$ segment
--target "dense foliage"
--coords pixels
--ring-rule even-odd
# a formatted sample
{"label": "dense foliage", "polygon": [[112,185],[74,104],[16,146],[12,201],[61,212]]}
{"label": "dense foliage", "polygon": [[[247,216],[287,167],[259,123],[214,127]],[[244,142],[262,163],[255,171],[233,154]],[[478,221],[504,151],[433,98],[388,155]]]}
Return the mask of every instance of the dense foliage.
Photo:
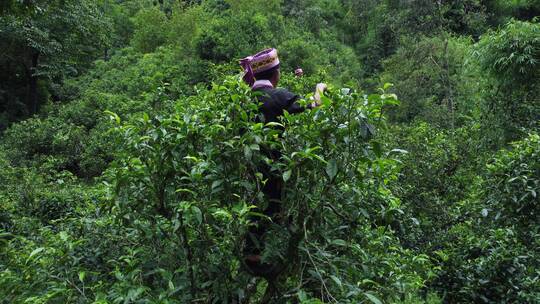
{"label": "dense foliage", "polygon": [[[540,302],[540,136],[540,6],[537,1],[461,0],[457,1],[227,0],[184,1],[164,0],[54,0],[9,0],[0,2],[0,290],[0,303],[535,303]],[[330,83],[320,108],[282,118],[284,130],[257,123],[258,107],[254,93],[240,80],[238,59],[269,46],[279,48],[283,86],[303,96],[300,102],[306,104],[317,82]],[[270,274],[257,278],[244,263],[243,249],[253,217],[263,217],[255,206],[261,202],[264,180],[257,168],[263,162],[272,167],[285,181],[284,213],[275,219],[264,239],[263,261],[275,266]],[[271,147],[282,151],[282,160],[274,163],[261,152]],[[307,75],[297,78],[291,71],[301,66]]]}

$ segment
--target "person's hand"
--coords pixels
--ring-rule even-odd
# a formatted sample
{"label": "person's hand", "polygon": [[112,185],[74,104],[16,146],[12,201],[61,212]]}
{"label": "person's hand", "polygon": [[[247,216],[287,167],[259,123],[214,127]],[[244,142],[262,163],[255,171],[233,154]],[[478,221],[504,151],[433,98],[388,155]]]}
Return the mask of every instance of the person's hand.
{"label": "person's hand", "polygon": [[320,93],[324,93],[325,90],[326,92],[327,86],[325,83],[318,83],[316,86],[316,91]]}
{"label": "person's hand", "polygon": [[316,86],[315,93],[313,97],[314,101],[315,100],[311,105],[312,108],[316,107],[321,105],[321,96],[327,88],[327,85],[324,83],[318,83]]}

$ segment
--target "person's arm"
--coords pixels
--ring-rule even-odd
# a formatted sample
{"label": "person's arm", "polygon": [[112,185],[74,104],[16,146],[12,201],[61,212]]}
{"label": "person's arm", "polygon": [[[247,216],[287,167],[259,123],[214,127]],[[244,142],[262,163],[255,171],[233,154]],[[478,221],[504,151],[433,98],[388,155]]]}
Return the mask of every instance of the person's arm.
{"label": "person's arm", "polygon": [[313,102],[305,107],[300,105],[297,101],[300,97],[300,96],[294,94],[286,90],[280,90],[278,95],[278,99],[281,103],[280,107],[284,110],[291,114],[302,113],[306,108],[309,109],[315,108],[321,104],[321,96],[327,87],[324,83],[317,84],[314,96],[312,98]]}
{"label": "person's arm", "polygon": [[286,111],[291,114],[296,114],[305,111],[305,107],[301,106],[297,101],[301,98],[299,95],[294,94],[289,91],[285,89],[278,89],[276,96],[276,103],[279,107],[281,111]]}

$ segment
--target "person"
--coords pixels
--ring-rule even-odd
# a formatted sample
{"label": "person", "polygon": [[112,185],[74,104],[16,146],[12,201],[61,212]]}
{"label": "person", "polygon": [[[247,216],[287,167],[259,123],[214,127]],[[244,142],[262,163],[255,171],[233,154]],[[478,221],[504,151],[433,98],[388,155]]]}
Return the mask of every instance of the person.
{"label": "person", "polygon": [[[261,105],[259,110],[263,115],[264,123],[278,122],[285,111],[291,114],[297,114],[321,105],[321,96],[327,87],[324,83],[317,84],[315,92],[312,98],[312,102],[305,107],[297,102],[302,97],[283,88],[278,88],[280,77],[280,63],[276,49],[270,48],[241,60],[240,64],[244,71],[243,80],[255,91],[262,92],[256,96]],[[266,181],[263,186],[262,191],[267,202],[267,207],[261,212],[273,221],[277,219],[282,211],[282,200],[283,182],[282,175],[272,170],[271,166],[262,163],[258,169]],[[250,226],[244,250],[244,261],[252,270],[266,268],[261,263],[262,239],[269,226],[269,221],[258,218],[252,220],[255,225]],[[262,153],[276,163],[281,157],[280,151],[263,149]]]}

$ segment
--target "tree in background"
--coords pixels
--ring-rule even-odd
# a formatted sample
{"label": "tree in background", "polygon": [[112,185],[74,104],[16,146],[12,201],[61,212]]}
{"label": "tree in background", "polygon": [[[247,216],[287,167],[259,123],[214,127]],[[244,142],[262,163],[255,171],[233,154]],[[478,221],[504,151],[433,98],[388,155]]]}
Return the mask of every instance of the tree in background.
{"label": "tree in background", "polygon": [[511,21],[499,30],[493,30],[486,33],[478,43],[475,54],[480,66],[489,78],[488,84],[485,88],[483,94],[483,103],[480,107],[483,117],[483,122],[489,146],[497,148],[501,145],[520,138],[530,129],[539,127],[538,122],[540,118],[539,98],[540,88],[540,46],[540,24],[536,22]]}
{"label": "tree in background", "polygon": [[400,123],[408,123],[418,119],[442,128],[452,128],[464,124],[472,113],[478,98],[477,89],[478,91],[478,74],[472,66],[467,63],[469,56],[469,50],[472,45],[471,40],[466,38],[454,38],[447,33],[443,36],[415,38],[411,37],[402,38],[402,44],[395,53],[383,62],[384,71],[381,75],[382,82],[389,82],[395,84],[394,91],[402,93],[402,105],[390,110],[390,118],[394,121]]}
{"label": "tree in background", "polygon": [[137,50],[143,53],[149,53],[154,51],[158,47],[165,44],[167,42],[168,30],[169,26],[168,23],[169,21],[166,15],[156,7],[150,7],[139,11],[133,18],[134,24],[134,34],[130,44]]}
{"label": "tree in background", "polygon": [[61,83],[62,79],[67,76],[75,76],[90,65],[93,59],[101,54],[108,42],[106,31],[110,21],[105,18],[94,1],[78,0],[62,1],[58,0],[48,1],[37,0],[35,1],[9,1],[3,7],[4,11],[0,23],[0,47],[4,53],[0,61],[0,66],[3,70],[0,91],[0,112],[8,112],[8,116],[22,117],[37,113],[40,105],[48,99],[48,94],[54,94],[55,86]]}

